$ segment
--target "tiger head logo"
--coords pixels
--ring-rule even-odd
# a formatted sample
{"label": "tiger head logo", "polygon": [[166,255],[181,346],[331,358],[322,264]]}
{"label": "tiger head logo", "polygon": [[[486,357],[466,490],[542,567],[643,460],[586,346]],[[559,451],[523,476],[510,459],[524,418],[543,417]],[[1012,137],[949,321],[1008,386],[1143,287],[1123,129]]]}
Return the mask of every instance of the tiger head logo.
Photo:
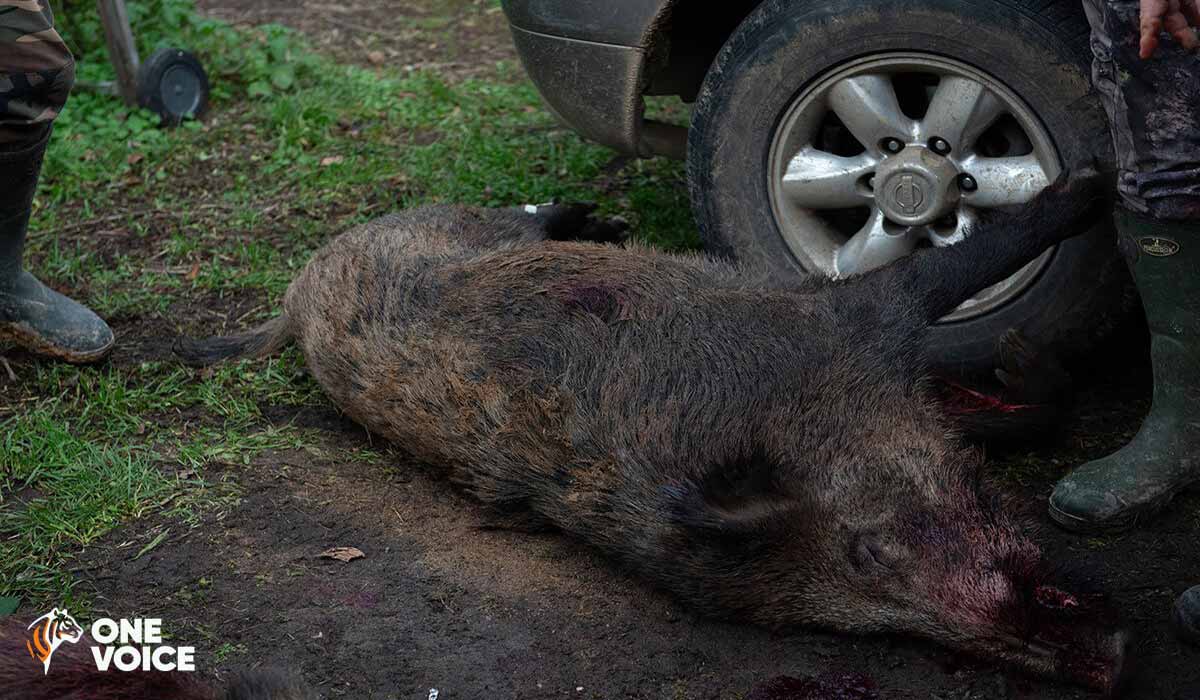
{"label": "tiger head logo", "polygon": [[83,629],[65,609],[54,608],[48,613],[36,619],[27,629],[32,631],[31,638],[25,642],[31,656],[44,665],[44,674],[48,674],[48,670],[52,656],[58,647],[65,642],[78,643],[84,634]]}

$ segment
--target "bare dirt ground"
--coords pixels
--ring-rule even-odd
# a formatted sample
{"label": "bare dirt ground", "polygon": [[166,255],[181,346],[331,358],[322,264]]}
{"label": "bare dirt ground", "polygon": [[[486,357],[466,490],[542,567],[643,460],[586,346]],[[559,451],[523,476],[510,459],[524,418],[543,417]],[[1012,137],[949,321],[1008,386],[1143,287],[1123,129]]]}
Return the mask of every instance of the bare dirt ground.
{"label": "bare dirt ground", "polygon": [[273,22],[302,31],[323,51],[341,61],[366,65],[390,64],[405,67],[430,68],[460,76],[473,76],[489,73],[497,61],[516,59],[508,29],[498,3],[493,0],[443,0],[399,3],[386,0],[345,0],[341,2],[302,0],[293,2],[249,0],[201,0],[196,4],[208,15],[233,23],[254,25]]}
{"label": "bare dirt ground", "polygon": [[[870,677],[884,698],[1085,698],[1083,690],[1030,679],[906,638],[860,638],[806,631],[778,634],[747,626],[715,622],[638,582],[580,545],[556,535],[530,535],[489,529],[481,511],[425,466],[411,464],[399,453],[379,465],[338,460],[339,449],[368,445],[372,438],[329,408],[281,409],[263,405],[265,416],[318,430],[328,450],[267,453],[246,465],[210,465],[206,477],[238,485],[241,503],[185,532],[175,525],[166,540],[142,557],[135,556],[168,521],[139,520],[85,551],[77,573],[95,598],[97,614],[162,616],[183,643],[197,644],[201,669],[277,665],[296,670],[326,698],[426,698],[434,687],[442,698],[738,698],[767,678],[849,672]],[[1054,478],[1080,460],[1103,454],[1127,439],[1147,403],[1146,358],[1135,353],[1100,369],[1101,386],[1082,397],[1062,436],[1042,449],[998,453],[1000,469],[1017,470],[1034,463],[1020,493],[1043,528],[1039,538],[1050,552],[1088,568],[1117,601],[1137,635],[1129,698],[1200,699],[1200,651],[1183,647],[1170,635],[1165,622],[1175,595],[1200,580],[1200,498],[1181,498],[1170,514],[1129,535],[1098,539],[1068,536],[1050,526],[1043,509]],[[199,4],[213,15],[239,23],[277,22],[298,28],[339,59],[370,65],[386,59],[404,65],[439,65],[465,76],[512,55],[502,17],[490,2],[427,3],[204,0]],[[122,366],[169,355],[158,339],[170,332],[128,317],[114,323],[123,343],[112,362]],[[258,301],[232,299],[219,308],[172,308],[172,319],[237,318]],[[334,546],[357,546],[366,556],[348,564],[319,558],[319,552]]]}

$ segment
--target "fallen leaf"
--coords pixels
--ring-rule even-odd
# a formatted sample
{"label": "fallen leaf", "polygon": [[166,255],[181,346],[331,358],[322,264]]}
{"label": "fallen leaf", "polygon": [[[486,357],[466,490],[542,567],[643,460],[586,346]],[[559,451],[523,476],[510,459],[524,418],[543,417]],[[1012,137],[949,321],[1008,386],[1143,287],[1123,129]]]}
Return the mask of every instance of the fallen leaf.
{"label": "fallen leaf", "polygon": [[365,557],[365,555],[360,549],[353,547],[333,547],[321,553],[318,558],[325,558],[332,559],[344,562],[349,562],[356,559]]}
{"label": "fallen leaf", "polygon": [[368,53],[367,57],[370,62],[375,65],[382,65],[386,59],[384,52],[376,50]]}
{"label": "fallen leaf", "polygon": [[185,275],[185,279],[190,282],[196,280],[200,272],[201,267],[199,262],[195,262],[190,269]]}
{"label": "fallen leaf", "polygon": [[129,165],[134,165],[144,159],[144,154],[135,152],[129,155],[126,160]]}
{"label": "fallen leaf", "polygon": [[327,156],[320,161],[320,165],[323,167],[343,162],[345,158],[342,156]]}

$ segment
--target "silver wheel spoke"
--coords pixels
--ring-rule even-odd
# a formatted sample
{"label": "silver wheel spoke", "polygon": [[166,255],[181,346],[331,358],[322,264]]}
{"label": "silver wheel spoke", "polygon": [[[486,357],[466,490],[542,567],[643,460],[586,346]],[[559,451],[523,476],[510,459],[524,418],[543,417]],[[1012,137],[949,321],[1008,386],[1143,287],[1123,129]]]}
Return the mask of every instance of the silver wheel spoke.
{"label": "silver wheel spoke", "polygon": [[978,221],[978,212],[973,207],[962,206],[956,214],[956,227],[951,231],[943,231],[931,230],[928,237],[934,247],[944,247],[956,244],[964,240],[972,232],[972,228]]}
{"label": "silver wheel spoke", "polygon": [[844,79],[834,85],[829,92],[829,106],[855,138],[872,153],[879,153],[879,143],[886,138],[896,138],[906,142],[916,135],[916,123],[901,111],[891,78],[881,75],[864,75]]}
{"label": "silver wheel spoke", "polygon": [[865,272],[887,264],[906,255],[914,249],[917,241],[916,237],[907,232],[893,234],[887,231],[884,225],[884,215],[879,209],[873,209],[867,223],[843,246],[838,250],[835,261],[835,267],[838,277],[845,277]]}
{"label": "silver wheel spoke", "polygon": [[948,140],[955,154],[963,154],[973,147],[979,136],[1005,112],[1004,104],[997,96],[980,83],[968,78],[953,76],[941,77],[920,127],[922,140],[938,137]]}
{"label": "silver wheel spoke", "polygon": [[827,209],[859,206],[871,200],[869,193],[862,191],[859,181],[873,170],[876,161],[865,154],[852,157],[842,157],[807,146],[789,161],[782,183],[782,192],[798,206],[813,209]]}
{"label": "silver wheel spoke", "polygon": [[985,208],[1026,203],[1050,183],[1046,173],[1034,154],[1022,156],[991,158],[972,156],[962,161],[962,169],[978,182],[978,190],[964,195],[964,200],[973,206]]}

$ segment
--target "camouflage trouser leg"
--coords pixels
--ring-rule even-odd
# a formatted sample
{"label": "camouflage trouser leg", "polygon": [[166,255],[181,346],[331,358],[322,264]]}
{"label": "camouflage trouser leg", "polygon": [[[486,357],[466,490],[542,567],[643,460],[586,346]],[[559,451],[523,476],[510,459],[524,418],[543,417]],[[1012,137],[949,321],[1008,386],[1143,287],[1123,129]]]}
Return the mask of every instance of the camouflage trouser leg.
{"label": "camouflage trouser leg", "polygon": [[1084,7],[1092,28],[1093,80],[1108,112],[1120,171],[1119,188],[1124,207],[1163,220],[1200,220],[1200,58],[1187,53],[1172,39],[1164,38],[1154,58],[1146,60],[1139,59],[1139,0],[1084,0]]}
{"label": "camouflage trouser leg", "polygon": [[0,148],[38,138],[59,113],[65,104],[74,81],[75,64],[71,53],[53,26],[53,18],[47,0],[0,0]]}

